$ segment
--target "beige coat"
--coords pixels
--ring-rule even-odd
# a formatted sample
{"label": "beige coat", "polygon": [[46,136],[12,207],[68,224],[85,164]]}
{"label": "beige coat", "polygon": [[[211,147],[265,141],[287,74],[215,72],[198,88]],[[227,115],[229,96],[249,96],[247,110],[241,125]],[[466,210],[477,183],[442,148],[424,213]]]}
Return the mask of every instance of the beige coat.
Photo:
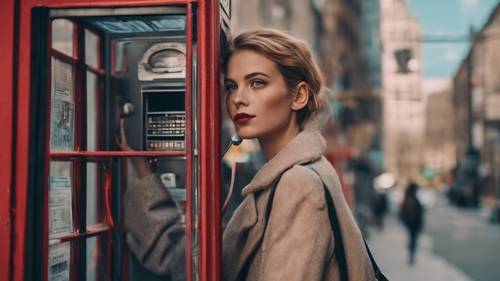
{"label": "beige coat", "polygon": [[[349,279],[359,281],[375,280],[368,256],[359,230],[344,199],[338,178],[332,166],[322,155],[326,143],[318,131],[303,131],[261,169],[251,182],[243,190],[245,199],[232,218],[224,233],[223,270],[224,280],[234,280],[246,259],[261,239],[262,243],[251,264],[247,280],[339,280],[339,271],[334,255],[334,242],[321,180],[313,171],[301,165],[308,163],[319,172],[331,192],[341,228],[348,267]],[[286,170],[277,186],[271,213],[266,231],[263,233],[264,223],[262,215],[265,211],[271,185],[274,179],[279,175]]]}
{"label": "beige coat", "polygon": [[[244,199],[227,225],[223,237],[223,280],[232,281],[237,279],[238,273],[255,248],[261,243],[250,266],[247,280],[283,280],[287,281],[302,280],[340,280],[338,266],[334,255],[335,243],[331,229],[321,179],[313,172],[300,164],[308,163],[318,171],[327,185],[332,195],[343,237],[350,281],[371,281],[375,279],[371,266],[360,232],[344,199],[336,172],[330,164],[322,155],[326,145],[324,139],[315,127],[308,127],[287,144],[285,148],[269,161],[243,190]],[[124,199],[125,215],[125,223],[129,248],[146,267],[157,272],[165,272],[182,280],[184,245],[184,231],[180,221],[180,215],[170,197],[155,177],[151,176],[144,179],[140,185],[127,191]],[[274,179],[284,172],[275,192],[272,210],[265,233],[263,219],[271,185]]]}

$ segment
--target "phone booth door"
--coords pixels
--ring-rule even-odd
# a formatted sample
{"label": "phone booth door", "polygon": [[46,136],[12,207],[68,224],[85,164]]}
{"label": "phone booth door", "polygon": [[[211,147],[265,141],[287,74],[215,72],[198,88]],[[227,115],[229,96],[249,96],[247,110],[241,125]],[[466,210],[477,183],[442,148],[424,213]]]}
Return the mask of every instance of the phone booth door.
{"label": "phone booth door", "polygon": [[[219,34],[221,27],[218,1],[162,1],[142,1],[140,5],[124,1],[108,2],[94,1],[89,8],[89,1],[82,1],[81,8],[76,0],[68,7],[55,1],[32,1],[21,10],[21,21],[31,22],[31,38],[21,37],[20,44],[31,41],[30,92],[29,161],[26,204],[27,208],[26,235],[24,275],[14,270],[14,280],[170,280],[220,280],[220,140],[218,134],[220,130],[219,61]],[[128,189],[137,188],[142,176],[135,163],[144,161],[181,208],[185,234],[185,269],[177,276],[164,276],[148,270],[140,264],[127,248],[124,221],[123,197]]]}

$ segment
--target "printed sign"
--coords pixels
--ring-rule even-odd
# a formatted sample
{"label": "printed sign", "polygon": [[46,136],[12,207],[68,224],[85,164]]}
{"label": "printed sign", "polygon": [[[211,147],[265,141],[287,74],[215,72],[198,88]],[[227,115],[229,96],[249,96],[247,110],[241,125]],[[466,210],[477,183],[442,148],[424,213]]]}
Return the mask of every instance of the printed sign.
{"label": "printed sign", "polygon": [[56,237],[72,232],[72,219],[71,196],[71,179],[67,176],[50,176],[49,216],[49,221],[50,237]]}
{"label": "printed sign", "polygon": [[52,59],[52,79],[51,83],[52,87],[51,110],[51,150],[73,150],[74,144],[74,134],[73,130],[74,126],[74,116],[75,108],[73,88],[73,74],[71,65],[60,61],[56,59]]}
{"label": "printed sign", "polygon": [[62,243],[60,244],[49,245],[48,271],[48,281],[70,281],[70,254],[71,252],[70,243]]}

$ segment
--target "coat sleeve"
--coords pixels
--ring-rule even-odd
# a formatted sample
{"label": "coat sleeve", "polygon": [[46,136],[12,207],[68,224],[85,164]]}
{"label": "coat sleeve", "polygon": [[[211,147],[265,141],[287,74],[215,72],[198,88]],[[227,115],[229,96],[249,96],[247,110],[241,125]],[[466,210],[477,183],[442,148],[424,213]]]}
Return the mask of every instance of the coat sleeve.
{"label": "coat sleeve", "polygon": [[144,178],[134,186],[128,188],[123,198],[124,214],[124,226],[126,233],[126,240],[129,248],[141,263],[148,269],[156,273],[169,275],[172,280],[185,280],[185,228],[182,222],[182,216],[180,211],[173,199],[155,175],[151,175]]}
{"label": "coat sleeve", "polygon": [[333,235],[331,229],[321,180],[305,167],[296,166],[284,174],[279,183],[276,190],[273,205],[263,243],[259,280],[285,280],[289,281],[300,280],[322,280],[324,270],[333,254]]}

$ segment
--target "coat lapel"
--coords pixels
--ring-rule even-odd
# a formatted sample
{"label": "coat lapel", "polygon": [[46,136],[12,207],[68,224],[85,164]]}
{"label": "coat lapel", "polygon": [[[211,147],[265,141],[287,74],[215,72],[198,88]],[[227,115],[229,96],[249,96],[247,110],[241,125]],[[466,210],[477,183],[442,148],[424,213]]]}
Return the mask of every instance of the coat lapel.
{"label": "coat lapel", "polygon": [[269,193],[265,192],[259,194],[259,198],[254,194],[249,194],[238,208],[228,224],[228,226],[224,232],[223,243],[224,247],[223,252],[223,280],[237,280],[237,276],[248,259],[257,248],[262,238],[265,226],[264,215],[258,212],[264,212],[266,203],[268,199]]}
{"label": "coat lapel", "polygon": [[326,143],[319,131],[302,131],[293,139],[276,155],[263,166],[252,180],[242,191],[244,196],[266,189],[271,185],[275,178],[294,165],[308,163],[318,159],[321,157],[323,152],[326,147]]}

